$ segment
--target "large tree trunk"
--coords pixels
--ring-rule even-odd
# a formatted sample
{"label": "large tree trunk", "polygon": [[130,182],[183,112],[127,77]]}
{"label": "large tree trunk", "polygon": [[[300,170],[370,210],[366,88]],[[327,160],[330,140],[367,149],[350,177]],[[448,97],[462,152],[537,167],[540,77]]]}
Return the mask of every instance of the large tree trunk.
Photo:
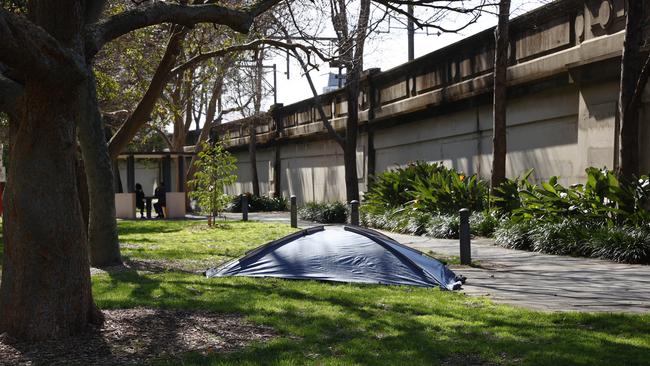
{"label": "large tree trunk", "polygon": [[119,244],[116,219],[113,169],[104,132],[104,128],[98,108],[93,75],[89,69],[88,74],[88,81],[80,91],[81,108],[83,112],[78,127],[79,131],[78,135],[81,146],[85,164],[89,202],[88,235],[90,250],[91,265],[95,267],[103,267],[113,265],[118,265],[122,263]]}
{"label": "large tree trunk", "polygon": [[493,189],[505,181],[506,177],[506,155],[507,151],[506,130],[507,88],[507,71],[508,63],[509,25],[510,0],[501,0],[499,6],[499,20],[497,29],[495,31],[495,53],[494,76],[493,115],[493,151],[491,183]]}
{"label": "large tree trunk", "polygon": [[76,142],[75,127],[79,109],[77,97],[69,88],[47,87],[28,81],[25,90],[21,119],[12,121],[10,169],[8,176],[4,228],[4,251],[2,280],[0,294],[0,331],[22,339],[35,340],[63,337],[81,332],[89,323],[100,318],[92,300],[88,253],[88,247],[76,181]]}
{"label": "large tree trunk", "polygon": [[621,66],[621,77],[619,107],[619,111],[621,124],[620,139],[621,152],[620,177],[625,180],[632,180],[639,172],[639,111],[634,99],[635,93],[641,72],[642,62],[640,51],[643,44],[643,35],[644,1],[637,0],[628,2],[625,40]]}

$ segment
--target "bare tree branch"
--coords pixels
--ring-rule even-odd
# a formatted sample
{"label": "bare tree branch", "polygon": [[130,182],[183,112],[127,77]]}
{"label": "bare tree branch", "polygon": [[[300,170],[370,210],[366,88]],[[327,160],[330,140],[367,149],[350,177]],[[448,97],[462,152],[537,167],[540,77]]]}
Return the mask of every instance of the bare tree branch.
{"label": "bare tree branch", "polygon": [[91,25],[87,27],[85,45],[87,58],[91,58],[108,42],[134,30],[162,23],[172,23],[191,27],[198,23],[212,23],[225,25],[238,32],[248,33],[255,17],[272,7],[281,0],[261,0],[248,8],[236,9],[213,4],[185,5],[158,1],[146,6],[125,11]]}
{"label": "bare tree branch", "polygon": [[[326,115],[323,108],[320,95],[317,91],[315,87],[309,71],[307,63],[302,58],[295,48],[292,51],[294,57],[299,63],[309,84],[313,97],[315,106],[326,129],[332,138],[343,148],[345,141],[343,137],[334,129]],[[292,43],[287,30],[278,19],[274,19],[278,25],[281,31],[287,39],[287,43]]]}
{"label": "bare tree branch", "polygon": [[168,146],[170,150],[174,150],[172,149],[174,148],[172,142],[164,131],[163,131],[158,127],[152,125],[148,125],[149,129],[154,131],[158,133],[158,134],[162,136],[165,142]]}
{"label": "bare tree branch", "polygon": [[71,51],[63,46],[42,28],[37,26],[25,18],[8,12],[0,7],[0,61],[11,68],[43,81],[60,85],[64,83],[68,85],[82,81],[85,77],[83,61]]}
{"label": "bare tree branch", "polygon": [[207,60],[211,58],[220,57],[232,53],[256,49],[263,45],[271,46],[288,50],[293,50],[300,49],[308,55],[312,52],[324,61],[332,60],[315,47],[294,43],[289,43],[276,40],[264,39],[259,39],[245,44],[232,46],[217,50],[200,54],[194,57],[182,64],[174,68],[171,72],[172,75],[176,75],[196,66],[200,62]]}
{"label": "bare tree branch", "polygon": [[477,21],[481,14],[482,8],[488,6],[484,1],[481,5],[469,9],[465,8],[450,8],[440,9],[438,10],[453,12],[463,14],[470,14],[473,16],[470,20],[455,28],[449,28],[436,24],[420,20],[415,16],[410,15],[406,10],[402,9],[397,5],[394,5],[395,1],[391,0],[372,0],[375,2],[384,6],[388,9],[405,16],[411,19],[418,28],[429,28],[436,29],[444,33],[457,33],[462,31]]}

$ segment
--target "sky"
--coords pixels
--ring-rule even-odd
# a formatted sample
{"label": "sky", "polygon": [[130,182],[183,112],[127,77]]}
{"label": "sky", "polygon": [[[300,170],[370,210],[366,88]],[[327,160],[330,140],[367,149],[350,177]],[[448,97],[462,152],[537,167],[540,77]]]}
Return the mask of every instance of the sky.
{"label": "sky", "polygon": [[[382,32],[368,42],[364,58],[364,69],[375,68],[386,70],[407,62],[408,57],[407,40],[407,34],[404,26],[393,20],[390,26],[386,25],[381,28]],[[285,105],[309,98],[313,95],[298,63],[292,59],[290,63],[290,80],[286,76],[286,57],[276,57],[267,61],[267,65],[277,64],[277,101]],[[417,30],[415,37],[415,54],[416,58],[461,40],[497,24],[497,16],[490,14],[485,14],[479,18],[478,22],[458,34],[427,35],[425,31]],[[319,93],[327,83],[329,72],[337,73],[339,69],[330,69],[328,64],[320,64],[319,70],[315,70],[310,73]],[[512,5],[511,17],[519,15],[543,5],[544,0],[513,0]],[[273,102],[272,96],[265,100],[264,106],[268,108]],[[270,85],[273,81],[273,77],[271,73],[265,76]],[[322,36],[333,37],[335,33],[330,34],[322,34]],[[417,7],[415,13],[416,17],[418,13]]]}

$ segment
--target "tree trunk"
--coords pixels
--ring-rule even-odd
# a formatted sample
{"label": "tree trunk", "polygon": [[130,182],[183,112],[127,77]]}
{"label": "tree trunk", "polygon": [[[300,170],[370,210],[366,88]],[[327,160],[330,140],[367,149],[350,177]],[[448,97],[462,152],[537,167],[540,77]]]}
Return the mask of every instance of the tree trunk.
{"label": "tree trunk", "polygon": [[89,208],[88,231],[88,239],[90,247],[90,255],[91,265],[95,267],[103,267],[122,264],[119,244],[116,219],[113,169],[104,132],[104,128],[98,106],[95,88],[95,82],[92,71],[88,70],[88,82],[80,88],[80,96],[82,113],[78,128],[78,134],[84,159],[88,186]]}
{"label": "tree trunk", "polygon": [[638,81],[641,73],[642,61],[640,50],[643,44],[643,21],[644,13],[643,0],[628,1],[625,41],[621,66],[621,77],[619,107],[621,126],[620,136],[621,158],[619,175],[624,180],[632,180],[639,172],[639,112],[637,106],[633,102]]}
{"label": "tree trunk", "polygon": [[359,194],[357,168],[356,150],[357,146],[358,122],[358,101],[360,90],[359,84],[360,74],[355,67],[347,76],[348,78],[346,88],[348,111],[345,140],[343,152],[344,156],[346,191],[346,197],[348,203],[354,200],[359,200]]}
{"label": "tree trunk", "polygon": [[[202,144],[207,141],[210,135],[210,132],[215,122],[215,119],[220,123],[221,115],[215,118],[217,112],[217,105],[222,93],[223,87],[223,81],[224,77],[222,72],[215,80],[211,96],[206,109],[206,119],[196,143],[194,150],[195,154],[193,155],[185,177],[186,186],[185,188],[185,192],[190,192],[191,187],[186,183],[193,179],[196,172],[196,167],[195,165],[198,158],[198,153],[202,152]],[[226,62],[224,65],[228,65]]]}
{"label": "tree trunk", "polygon": [[256,123],[258,116],[253,116],[250,121],[249,128],[249,158],[251,166],[251,179],[252,183],[253,195],[259,197],[260,195],[260,191],[258,173],[257,167],[256,152]]}
{"label": "tree trunk", "polygon": [[258,123],[260,115],[263,96],[263,90],[262,86],[263,76],[263,67],[264,53],[261,49],[260,51],[255,52],[256,64],[255,72],[253,73],[254,107],[254,114],[249,125],[249,159],[251,166],[252,195],[260,197],[259,179],[257,166],[256,153],[256,127]]}
{"label": "tree trunk", "polygon": [[509,25],[510,0],[501,0],[499,6],[499,20],[497,29],[495,31],[495,53],[494,76],[493,115],[493,152],[491,182],[491,187],[495,188],[505,181],[506,177],[506,155],[507,151],[506,130],[507,90],[507,71],[508,63]]}
{"label": "tree trunk", "polygon": [[39,340],[64,337],[83,331],[89,323],[102,318],[94,305],[91,290],[88,249],[76,179],[76,144],[75,125],[79,110],[77,96],[66,87],[45,87],[29,80],[26,84],[21,118],[13,123],[10,134],[12,143],[10,171],[8,175],[4,231],[4,251],[2,280],[0,294],[0,330],[20,339]]}
{"label": "tree trunk", "polygon": [[170,71],[172,70],[181,51],[183,42],[187,33],[187,29],[181,29],[173,33],[168,42],[166,50],[156,70],[148,88],[141,100],[134,111],[111,139],[109,146],[109,152],[112,159],[117,158],[127,145],[133,138],[140,129],[149,119],[158,99],[168,82],[170,77]]}

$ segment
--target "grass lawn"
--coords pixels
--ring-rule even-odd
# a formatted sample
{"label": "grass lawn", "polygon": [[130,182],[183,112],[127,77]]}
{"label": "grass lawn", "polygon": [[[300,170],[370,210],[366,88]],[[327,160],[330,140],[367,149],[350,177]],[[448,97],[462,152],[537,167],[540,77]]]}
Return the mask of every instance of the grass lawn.
{"label": "grass lawn", "polygon": [[[275,364],[280,365],[400,365],[468,364],[589,365],[648,365],[650,350],[650,315],[631,315],[535,312],[509,306],[496,305],[485,299],[468,297],[462,294],[418,288],[323,283],[311,281],[289,281],[274,279],[225,278],[207,279],[199,275],[176,272],[146,274],[132,271],[93,276],[95,298],[101,309],[140,307],[196,309],[243,314],[252,322],[273,326],[282,336],[268,343],[254,345],[236,353],[211,355],[187,354],[184,364],[209,365]],[[222,228],[206,230],[204,222],[174,221],[124,221],[119,224],[122,242],[127,243],[124,254],[132,259],[223,261],[240,255],[247,250],[292,231],[287,226],[273,224],[229,222]]]}
{"label": "grass lawn", "polygon": [[[650,315],[632,315],[569,313],[542,313],[493,303],[488,300],[440,290],[406,287],[323,283],[312,281],[289,281],[274,279],[225,278],[208,279],[196,274],[176,271],[171,270],[153,273],[138,271],[116,271],[93,276],[93,289],[96,302],[102,309],[122,309],[138,307],[193,310],[209,310],[226,314],[241,314],[253,323],[272,326],[281,336],[232,353],[186,354],[183,365],[249,365],[260,364],[283,365],[491,365],[648,365],[650,352]],[[190,267],[221,262],[242,255],[245,251],[293,231],[284,224],[227,222],[215,229],[207,229],[204,221],[120,221],[119,226],[124,257],[132,261],[151,261],[185,263]],[[178,361],[153,360],[154,365],[178,365]]]}

